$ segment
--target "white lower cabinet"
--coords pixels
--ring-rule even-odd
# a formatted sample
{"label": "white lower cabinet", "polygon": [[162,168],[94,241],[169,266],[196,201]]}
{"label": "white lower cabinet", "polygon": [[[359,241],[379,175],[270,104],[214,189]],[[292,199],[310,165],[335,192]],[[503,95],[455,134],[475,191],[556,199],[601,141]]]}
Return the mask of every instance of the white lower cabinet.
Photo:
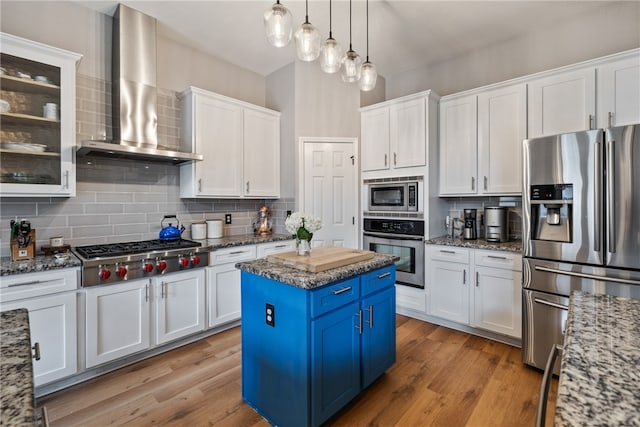
{"label": "white lower cabinet", "polygon": [[153,279],[155,344],[161,344],[204,330],[205,326],[205,271],[201,269],[171,274],[170,276]]}
{"label": "white lower cabinet", "polygon": [[210,265],[207,269],[207,289],[208,327],[214,327],[240,319],[241,315],[240,284],[240,271],[234,267],[237,262],[256,260],[256,245],[249,245],[218,250],[212,252],[210,256]]}
{"label": "white lower cabinet", "polygon": [[89,368],[150,348],[150,299],[149,290],[150,284],[148,278],[119,284],[93,287],[86,288],[86,367]]}
{"label": "white lower cabinet", "polygon": [[76,268],[3,277],[0,292],[0,311],[26,308],[29,313],[29,318],[32,353],[40,358],[33,360],[34,385],[39,386],[77,373],[77,277],[78,271]]}
{"label": "white lower cabinet", "polygon": [[466,249],[457,247],[433,245],[429,249],[427,262],[428,278],[427,282],[428,298],[428,314],[462,324],[516,338],[521,338],[521,256],[510,252]]}
{"label": "white lower cabinet", "polygon": [[430,264],[428,269],[429,297],[429,314],[449,320],[465,324],[469,324],[469,250],[460,248],[433,246],[430,250]]}

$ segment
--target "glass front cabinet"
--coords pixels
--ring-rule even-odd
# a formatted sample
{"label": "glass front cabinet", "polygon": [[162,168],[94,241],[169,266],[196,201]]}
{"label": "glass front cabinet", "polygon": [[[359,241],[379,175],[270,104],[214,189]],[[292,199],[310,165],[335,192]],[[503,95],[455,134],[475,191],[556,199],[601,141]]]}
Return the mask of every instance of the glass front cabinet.
{"label": "glass front cabinet", "polygon": [[0,32],[0,195],[13,197],[56,196],[66,197],[75,196],[76,178],[74,159],[76,124],[75,96],[76,88],[76,67],[81,55]]}

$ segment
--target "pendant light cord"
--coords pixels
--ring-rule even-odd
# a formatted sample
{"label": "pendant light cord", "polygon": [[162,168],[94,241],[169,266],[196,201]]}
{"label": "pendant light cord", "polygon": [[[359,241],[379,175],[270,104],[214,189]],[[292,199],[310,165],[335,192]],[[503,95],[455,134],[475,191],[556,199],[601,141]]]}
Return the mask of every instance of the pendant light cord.
{"label": "pendant light cord", "polygon": [[308,0],[306,0],[305,15],[305,23],[308,24],[309,24],[308,17]]}
{"label": "pendant light cord", "polygon": [[368,32],[369,27],[368,24],[369,18],[368,14],[369,14],[368,4],[368,0],[366,0],[366,52],[366,62],[369,62],[369,58],[368,54],[369,52],[369,30]]}
{"label": "pendant light cord", "polygon": [[352,51],[352,0],[350,0],[350,23],[349,28],[350,42],[350,46],[349,50]]}
{"label": "pendant light cord", "polygon": [[330,27],[329,38],[332,39],[332,4],[331,0],[329,0],[330,16],[329,15]]}

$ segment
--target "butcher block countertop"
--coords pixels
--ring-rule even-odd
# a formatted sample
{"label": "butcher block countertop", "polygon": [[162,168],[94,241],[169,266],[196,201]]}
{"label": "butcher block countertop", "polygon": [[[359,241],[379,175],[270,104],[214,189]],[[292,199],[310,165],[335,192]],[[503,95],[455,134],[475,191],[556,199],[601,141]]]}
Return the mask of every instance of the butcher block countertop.
{"label": "butcher block countertop", "polygon": [[369,272],[392,264],[399,259],[398,256],[374,253],[373,257],[369,259],[351,264],[315,273],[306,271],[271,261],[266,258],[245,262],[237,263],[235,268],[260,276],[300,288],[310,290],[320,287],[327,284]]}
{"label": "butcher block countertop", "polygon": [[560,373],[555,413],[555,426],[566,426],[604,425],[611,426],[640,426],[640,327],[640,300],[604,295],[597,295],[581,292],[574,292],[571,296]]}

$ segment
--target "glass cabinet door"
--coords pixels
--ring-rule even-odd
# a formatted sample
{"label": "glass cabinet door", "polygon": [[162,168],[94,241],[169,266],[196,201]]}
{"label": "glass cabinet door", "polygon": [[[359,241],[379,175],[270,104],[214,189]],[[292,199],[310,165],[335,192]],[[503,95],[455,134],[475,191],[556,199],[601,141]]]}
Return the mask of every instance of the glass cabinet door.
{"label": "glass cabinet door", "polygon": [[73,151],[75,147],[75,65],[80,56],[72,53],[6,34],[0,33],[2,40],[0,58],[0,190],[1,196],[75,196],[75,170],[73,162]]}

